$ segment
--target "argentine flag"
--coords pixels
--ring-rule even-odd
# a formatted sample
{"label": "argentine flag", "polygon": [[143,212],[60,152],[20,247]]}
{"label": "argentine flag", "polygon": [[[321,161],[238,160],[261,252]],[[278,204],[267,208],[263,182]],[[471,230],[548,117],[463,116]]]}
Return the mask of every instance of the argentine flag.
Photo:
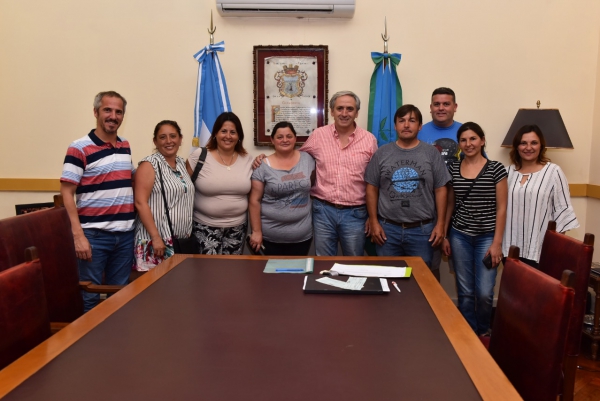
{"label": "argentine flag", "polygon": [[225,50],[224,40],[216,44],[212,44],[207,46],[195,54],[194,57],[199,63],[195,108],[194,116],[195,120],[194,129],[194,136],[192,146],[196,148],[205,145],[210,137],[213,126],[217,117],[222,113],[227,111],[231,111],[231,107],[230,103],[225,79],[217,53]]}
{"label": "argentine flag", "polygon": [[372,133],[377,139],[378,147],[396,140],[396,134],[394,126],[394,115],[397,109],[402,106],[402,90],[397,73],[396,68],[399,63],[401,58],[401,54],[396,54],[372,52],[371,55],[372,59],[375,64],[375,68],[371,78],[370,89],[368,119],[368,131]]}

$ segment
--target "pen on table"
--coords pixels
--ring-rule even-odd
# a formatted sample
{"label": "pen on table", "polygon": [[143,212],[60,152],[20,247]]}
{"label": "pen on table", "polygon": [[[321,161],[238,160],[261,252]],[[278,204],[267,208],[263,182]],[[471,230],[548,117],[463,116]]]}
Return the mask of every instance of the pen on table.
{"label": "pen on table", "polygon": [[275,269],[276,272],[304,272],[305,270],[301,268],[283,268],[279,269]]}
{"label": "pen on table", "polygon": [[393,286],[397,289],[398,292],[402,292],[401,291],[396,282],[394,281],[392,281]]}

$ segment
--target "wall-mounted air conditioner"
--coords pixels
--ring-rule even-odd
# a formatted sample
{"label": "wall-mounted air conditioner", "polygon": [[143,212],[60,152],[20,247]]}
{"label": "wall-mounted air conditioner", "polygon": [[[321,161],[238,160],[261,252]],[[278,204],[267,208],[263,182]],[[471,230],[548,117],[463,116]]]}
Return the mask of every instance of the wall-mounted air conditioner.
{"label": "wall-mounted air conditioner", "polygon": [[218,13],[224,17],[284,17],[307,18],[352,18],[354,14],[355,4],[355,0],[216,0]]}

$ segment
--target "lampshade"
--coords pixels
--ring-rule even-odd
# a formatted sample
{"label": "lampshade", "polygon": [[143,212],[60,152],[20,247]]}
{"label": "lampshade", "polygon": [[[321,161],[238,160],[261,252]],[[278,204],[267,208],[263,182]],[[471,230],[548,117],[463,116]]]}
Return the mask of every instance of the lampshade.
{"label": "lampshade", "polygon": [[524,125],[537,125],[541,130],[545,139],[547,148],[561,148],[574,149],[568,134],[564,123],[558,109],[519,109],[509,130],[501,146],[504,147],[512,147],[512,141],[517,131]]}

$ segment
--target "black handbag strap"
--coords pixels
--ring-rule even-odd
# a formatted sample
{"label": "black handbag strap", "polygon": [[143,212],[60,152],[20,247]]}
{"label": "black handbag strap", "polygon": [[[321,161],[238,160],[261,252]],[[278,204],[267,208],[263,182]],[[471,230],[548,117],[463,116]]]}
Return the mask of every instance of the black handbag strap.
{"label": "black handbag strap", "polygon": [[192,175],[191,178],[192,183],[195,183],[196,180],[205,162],[205,161],[207,154],[207,149],[206,147],[202,147],[201,153]]}
{"label": "black handbag strap", "polygon": [[[468,197],[468,196],[473,188],[478,179],[484,174],[487,169],[487,168],[490,163],[489,159],[488,159],[476,178],[473,181],[469,187],[467,191],[460,200],[458,205],[455,209],[453,214],[456,215],[459,210],[461,209],[464,204],[464,202]],[[460,164],[459,166],[459,172],[460,170]]]}
{"label": "black handbag strap", "polygon": [[169,213],[168,206],[164,189],[163,178],[162,171],[160,167],[160,159],[157,163],[157,167],[159,172],[159,175],[161,191],[165,208],[165,211],[169,228],[171,235],[172,239],[173,238],[175,237],[171,222],[170,216]]}

